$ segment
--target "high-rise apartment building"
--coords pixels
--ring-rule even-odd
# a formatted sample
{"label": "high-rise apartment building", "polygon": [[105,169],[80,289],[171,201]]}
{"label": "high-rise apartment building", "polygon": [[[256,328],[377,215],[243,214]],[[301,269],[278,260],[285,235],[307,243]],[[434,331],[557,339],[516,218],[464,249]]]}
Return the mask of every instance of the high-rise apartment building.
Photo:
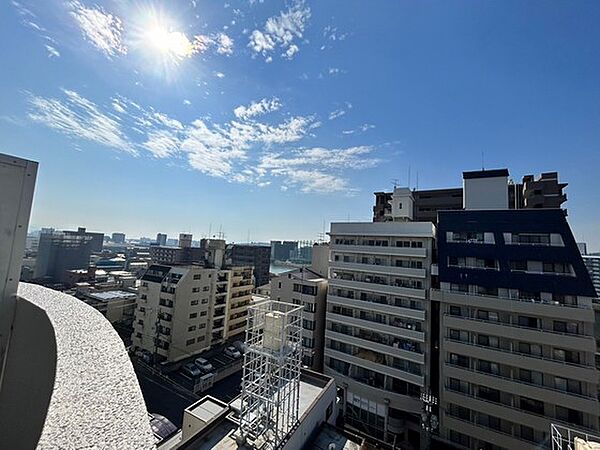
{"label": "high-rise apartment building", "polygon": [[439,309],[439,433],[441,438],[469,449],[537,449],[549,442],[551,423],[565,424],[597,432],[600,413],[598,398],[598,373],[594,366],[594,316],[591,299],[594,291],[563,211],[559,209],[504,210],[472,210],[439,212],[438,236],[439,289],[432,290],[432,308]]}
{"label": "high-rise apartment building", "polygon": [[125,243],[126,235],[123,233],[112,233],[111,240],[114,243],[123,244]]}
{"label": "high-rise apartment building", "polygon": [[159,246],[166,246],[167,244],[167,234],[159,233],[158,232],[156,239],[156,244]]}
{"label": "high-rise apartment building", "polygon": [[327,279],[310,268],[299,268],[281,274],[271,280],[271,300],[305,306],[302,312],[302,343],[303,349],[302,364],[310,369],[321,372],[323,368],[324,332],[327,291]]}
{"label": "high-rise apartment building", "polygon": [[78,234],[54,231],[40,233],[38,251],[34,274],[34,278],[40,280],[45,279],[55,282],[66,282],[68,278],[67,271],[74,269],[88,269],[92,250],[95,244],[92,237],[82,233]]}
{"label": "high-rise apartment building", "polygon": [[92,252],[102,252],[103,248],[104,240],[104,234],[95,232],[88,232],[85,227],[79,227],[77,231],[72,231],[66,230],[62,232],[68,236],[81,236],[85,238],[90,241],[90,247]]}
{"label": "high-rise apartment building", "polygon": [[243,266],[252,265],[254,269],[255,288],[269,283],[271,247],[267,245],[255,244],[231,244],[227,249],[226,261],[230,261],[231,265],[238,266]]}
{"label": "high-rise apartment building", "polygon": [[236,267],[228,269],[207,268],[200,265],[173,266],[161,265],[152,265],[142,277],[136,308],[132,344],[134,348],[146,350],[155,355],[159,360],[176,361],[229,340],[243,339],[247,315],[247,307],[250,303],[253,286],[252,267]]}
{"label": "high-rise apartment building", "polygon": [[596,294],[595,297],[600,299],[600,255],[582,255],[583,261],[587,269],[590,276],[595,289]]}
{"label": "high-rise apartment building", "polygon": [[290,260],[296,256],[298,248],[298,241],[271,241],[271,260],[284,261]]}
{"label": "high-rise apartment building", "polygon": [[430,384],[429,315],[428,291],[430,286],[435,229],[431,222],[377,222],[373,223],[332,223],[330,234],[330,266],[325,338],[325,373],[334,376],[339,388],[343,390],[343,412],[346,423],[362,432],[388,442],[409,442],[418,446],[420,432],[421,392]]}

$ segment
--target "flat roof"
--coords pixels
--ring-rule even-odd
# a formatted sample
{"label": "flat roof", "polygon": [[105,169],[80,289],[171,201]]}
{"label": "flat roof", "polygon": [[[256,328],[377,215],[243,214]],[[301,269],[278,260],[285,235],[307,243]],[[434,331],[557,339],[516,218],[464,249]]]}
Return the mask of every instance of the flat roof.
{"label": "flat roof", "polygon": [[125,291],[120,291],[109,291],[93,293],[89,294],[90,297],[98,300],[107,301],[136,297],[137,295],[133,293]]}
{"label": "flat roof", "polygon": [[331,444],[334,444],[336,450],[360,450],[362,442],[360,438],[348,435],[341,432],[335,428],[327,424],[324,424],[319,431],[318,435],[315,438],[310,444],[310,449],[321,450],[328,450],[331,448]]}
{"label": "flat roof", "polygon": [[209,397],[205,397],[186,409],[187,412],[192,414],[196,417],[204,421],[204,422],[208,422],[214,418],[227,409],[227,406],[219,403],[213,399]]}
{"label": "flat roof", "polygon": [[[182,449],[198,450],[203,449],[224,450],[253,449],[252,443],[245,446],[237,444],[234,435],[238,428],[238,424],[228,415],[217,421],[214,426],[200,432],[194,437],[182,445]],[[307,374],[303,371],[300,382],[299,409],[298,416],[301,420],[324,390],[328,389],[333,379],[324,375],[310,372]],[[207,421],[204,417],[214,417],[223,411],[223,407],[209,397],[205,397],[190,407],[195,412],[189,411],[196,415],[196,409],[202,407],[197,413],[204,416],[196,416]],[[227,407],[233,411],[240,410],[241,395],[235,399]],[[354,450],[354,447],[339,447],[346,450]],[[206,399],[208,403],[205,409],[203,406]]]}
{"label": "flat roof", "polygon": [[509,172],[507,168],[503,169],[496,169],[476,171],[469,171],[463,172],[463,179],[491,178],[498,177],[509,176]]}

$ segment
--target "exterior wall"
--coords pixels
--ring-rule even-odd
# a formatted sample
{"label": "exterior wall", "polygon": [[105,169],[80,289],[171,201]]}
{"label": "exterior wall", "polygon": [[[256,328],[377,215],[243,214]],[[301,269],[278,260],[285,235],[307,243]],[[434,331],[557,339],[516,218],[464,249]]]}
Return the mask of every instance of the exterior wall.
{"label": "exterior wall", "polygon": [[311,269],[322,277],[327,278],[328,276],[329,260],[329,256],[330,252],[329,243],[324,243],[322,244],[317,244],[313,245]]}
{"label": "exterior wall", "polygon": [[463,202],[464,208],[470,210],[478,210],[485,209],[489,210],[508,209],[508,185],[507,175],[495,177],[475,178],[464,178]]}
{"label": "exterior wall", "polygon": [[330,272],[326,319],[325,373],[335,377],[338,387],[344,390],[344,412],[346,423],[380,439],[392,442],[402,434],[405,440],[419,434],[419,418],[421,411],[420,393],[429,383],[430,366],[427,292],[430,286],[434,228],[433,223],[399,222],[375,223],[332,223],[330,232],[331,242]]}
{"label": "exterior wall", "polygon": [[271,300],[279,301],[304,306],[303,313],[303,332],[302,330],[304,353],[302,363],[313,371],[323,372],[323,357],[326,302],[327,296],[327,281],[308,269],[298,269],[293,271],[284,273],[272,279],[271,284]]}
{"label": "exterior wall", "polygon": [[[594,365],[594,314],[590,297],[593,290],[575,242],[562,210],[524,210],[439,212],[438,259],[440,287],[431,291],[432,305],[438,304],[440,312],[439,395],[440,436],[472,450],[492,445],[508,449],[517,448],[532,449],[549,440],[550,424],[555,422],[598,431],[600,408],[597,397],[599,377]],[[560,272],[547,271],[555,265],[560,264]]]}

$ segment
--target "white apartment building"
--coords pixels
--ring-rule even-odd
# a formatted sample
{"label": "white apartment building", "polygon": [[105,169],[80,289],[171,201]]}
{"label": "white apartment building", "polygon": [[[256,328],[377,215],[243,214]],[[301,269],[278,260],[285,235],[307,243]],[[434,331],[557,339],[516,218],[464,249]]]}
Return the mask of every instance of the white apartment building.
{"label": "white apartment building", "polygon": [[325,373],[334,377],[339,388],[344,390],[343,412],[346,423],[362,432],[388,442],[419,442],[421,405],[420,398],[421,392],[429,383],[429,333],[427,322],[429,311],[428,295],[435,228],[431,222],[331,223],[329,288],[327,302],[325,341]]}
{"label": "white apartment building", "polygon": [[247,314],[247,307],[251,300],[253,284],[252,266],[226,269],[205,268],[199,265],[174,266],[158,265],[151,265],[141,279],[137,301],[132,339],[132,348],[145,350],[155,355],[162,361],[175,361],[200,352],[229,340],[243,339]]}
{"label": "white apartment building", "polygon": [[321,372],[323,368],[324,329],[327,292],[327,279],[310,268],[300,268],[282,274],[272,279],[271,284],[271,299],[278,301],[304,306],[302,314],[302,344],[304,352],[302,361],[303,365],[313,370]]}

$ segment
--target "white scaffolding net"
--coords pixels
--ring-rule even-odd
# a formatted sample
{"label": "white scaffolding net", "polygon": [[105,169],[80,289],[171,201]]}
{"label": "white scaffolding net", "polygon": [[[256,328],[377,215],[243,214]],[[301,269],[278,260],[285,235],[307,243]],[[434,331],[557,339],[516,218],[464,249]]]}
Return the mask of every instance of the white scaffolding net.
{"label": "white scaffolding net", "polygon": [[302,359],[302,306],[276,301],[266,301],[249,307],[246,335],[246,351],[244,357],[240,422],[240,435],[244,441],[252,441],[255,448],[276,449],[298,421],[301,359]]}

